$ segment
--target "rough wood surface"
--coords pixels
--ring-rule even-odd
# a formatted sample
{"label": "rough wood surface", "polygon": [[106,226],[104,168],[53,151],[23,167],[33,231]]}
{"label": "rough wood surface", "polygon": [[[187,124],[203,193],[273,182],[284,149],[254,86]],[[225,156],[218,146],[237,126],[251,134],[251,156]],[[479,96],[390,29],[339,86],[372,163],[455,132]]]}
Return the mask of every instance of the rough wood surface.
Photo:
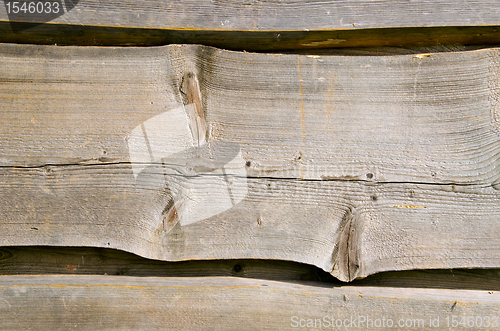
{"label": "rough wood surface", "polygon": [[452,324],[465,320],[465,330],[470,325],[476,326],[481,322],[482,328],[471,327],[471,329],[495,329],[500,315],[500,294],[496,292],[434,289],[416,289],[357,287],[322,287],[317,284],[305,284],[223,277],[191,278],[145,278],[110,276],[0,276],[0,321],[3,330],[41,330],[94,329],[119,330],[128,329],[155,330],[162,329],[189,330],[194,329],[245,330],[324,329],[347,327],[356,330],[389,329],[388,324],[398,329],[425,330],[449,330]]}
{"label": "rough wood surface", "polygon": [[[199,259],[278,259],[314,264],[344,281],[382,271],[422,268],[492,268],[500,266],[499,185],[499,49],[489,49],[467,52],[389,56],[368,56],[270,55],[230,52],[202,46],[170,46],[154,48],[93,48],[5,45],[0,46],[0,198],[0,244],[7,245],[91,246],[117,248],[150,258],[173,261]],[[190,101],[180,93],[182,77],[192,71],[198,79],[209,144],[193,148],[188,118],[181,108]],[[152,159],[156,150],[177,152],[160,162]],[[141,134],[132,139],[130,134],[142,126],[150,145],[141,145]],[[140,152],[133,159],[145,162],[130,162],[133,147]],[[176,120],[172,122],[151,123],[152,118]]]}
{"label": "rough wood surface", "polygon": [[[382,1],[358,0],[298,1],[250,1],[242,0],[226,2],[206,0],[187,0],[168,2],[162,0],[105,2],[95,0],[65,1],[76,5],[59,17],[26,14],[21,17],[8,17],[6,6],[0,6],[0,42],[89,45],[160,45],[170,43],[194,43],[241,50],[267,50],[421,44],[500,44],[500,9],[496,0],[479,0],[472,4],[466,1],[443,0],[429,1],[402,1],[398,0]],[[47,17],[54,19],[45,24]]]}

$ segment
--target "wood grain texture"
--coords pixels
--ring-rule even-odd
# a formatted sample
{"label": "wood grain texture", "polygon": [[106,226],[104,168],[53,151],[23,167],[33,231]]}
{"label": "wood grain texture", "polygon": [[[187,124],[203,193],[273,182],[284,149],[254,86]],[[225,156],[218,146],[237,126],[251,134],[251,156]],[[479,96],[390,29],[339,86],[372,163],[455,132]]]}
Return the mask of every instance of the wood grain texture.
{"label": "wood grain texture", "polygon": [[[232,30],[255,31],[310,30],[364,29],[373,28],[472,26],[485,26],[500,25],[500,11],[495,0],[478,0],[472,5],[465,1],[440,0],[432,1],[379,1],[359,0],[321,1],[313,0],[296,2],[292,1],[217,1],[203,0],[199,1],[187,0],[168,2],[157,0],[142,2],[133,1],[103,2],[95,0],[80,0],[75,7],[64,15],[55,19],[52,23],[73,24],[109,27],[146,28],[157,28],[179,30]],[[0,20],[8,21],[6,9],[3,5],[0,9]],[[43,22],[43,17],[33,17],[32,22]]]}
{"label": "wood grain texture", "polygon": [[[172,261],[207,259],[273,259],[294,261],[315,265],[345,281],[388,270],[500,267],[499,189],[498,75],[500,64],[498,48],[466,52],[380,56],[269,55],[231,52],[200,46],[170,46],[154,48],[93,48],[4,45],[0,46],[0,112],[3,124],[0,130],[0,241],[2,245],[88,246],[117,248],[149,258]],[[130,163],[130,132],[152,118],[173,111],[184,104],[180,86],[184,74],[191,72],[197,75],[210,143],[206,147],[190,149],[161,162],[152,161],[137,179]],[[242,167],[245,175],[232,176],[235,181],[245,177],[245,194],[229,192],[233,205],[196,220],[189,217],[199,198],[211,206],[226,206],[228,198],[223,193],[227,173]],[[167,226],[166,215],[179,188],[192,191],[175,227]],[[176,134],[180,122],[151,132],[180,146],[185,143]],[[166,173],[159,165],[173,168]],[[240,157],[241,163],[227,163]]]}
{"label": "wood grain texture", "polygon": [[[448,330],[446,319],[451,323],[452,316],[463,317],[489,316],[490,325],[500,314],[500,294],[495,292],[434,289],[417,289],[354,287],[322,287],[317,284],[296,284],[226,277],[186,278],[147,278],[103,276],[0,276],[0,320],[5,330],[24,330],[28,328],[39,330],[96,329],[118,330],[127,329],[156,330],[161,329],[207,329],[232,330],[236,327],[243,330],[271,330],[296,329],[300,324],[315,323],[317,328],[332,328],[326,322],[346,321],[354,329],[377,329],[369,324],[368,318],[374,326],[390,320],[396,328],[404,329],[409,322],[414,330],[429,330],[430,320],[439,318],[439,325],[431,329]],[[366,319],[360,327],[359,320]]]}

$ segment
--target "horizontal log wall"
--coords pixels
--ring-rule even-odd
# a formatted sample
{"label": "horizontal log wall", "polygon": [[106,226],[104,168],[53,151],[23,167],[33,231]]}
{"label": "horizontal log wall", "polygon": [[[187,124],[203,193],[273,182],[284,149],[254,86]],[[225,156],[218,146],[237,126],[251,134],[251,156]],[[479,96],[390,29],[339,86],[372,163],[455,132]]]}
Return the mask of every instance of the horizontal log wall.
{"label": "horizontal log wall", "polygon": [[[170,46],[154,48],[95,48],[1,45],[1,112],[4,125],[0,132],[2,215],[1,235],[4,245],[90,246],[122,249],[149,258],[173,261],[196,259],[277,259],[313,264],[345,281],[387,270],[499,267],[498,187],[498,50],[374,57],[271,55],[232,52],[201,46]],[[156,116],[175,116],[185,100],[182,84],[185,74],[191,72],[198,78],[209,144],[166,161],[147,161],[154,167],[137,177],[137,170],[152,152],[135,140],[133,131]],[[178,215],[179,223],[170,223],[176,197],[168,186],[184,190],[200,187],[190,198],[199,201],[214,188],[213,176],[196,175],[193,169],[210,169],[221,160],[235,159],[237,148],[240,161],[229,166],[244,187],[239,188],[232,206],[187,222],[193,205]],[[184,145],[174,129],[188,120],[186,112],[171,123],[153,124],[147,135]],[[174,173],[154,168],[156,162],[176,164]],[[225,195],[210,194],[210,204],[223,207]],[[137,156],[130,146],[139,147]]]}
{"label": "horizontal log wall", "polygon": [[[496,1],[301,1],[160,1],[104,3],[96,0],[60,1],[63,11],[52,17],[7,14],[8,5],[0,6],[0,221],[0,311],[2,329],[271,329],[333,327],[332,323],[361,318],[373,319],[375,325],[348,325],[354,329],[380,329],[376,324],[390,322],[401,329],[497,328],[500,319],[498,300],[500,260],[499,239],[499,113],[500,9]],[[159,47],[61,47],[18,44],[94,46],[163,46]],[[281,52],[277,54],[254,54],[234,51]]]}

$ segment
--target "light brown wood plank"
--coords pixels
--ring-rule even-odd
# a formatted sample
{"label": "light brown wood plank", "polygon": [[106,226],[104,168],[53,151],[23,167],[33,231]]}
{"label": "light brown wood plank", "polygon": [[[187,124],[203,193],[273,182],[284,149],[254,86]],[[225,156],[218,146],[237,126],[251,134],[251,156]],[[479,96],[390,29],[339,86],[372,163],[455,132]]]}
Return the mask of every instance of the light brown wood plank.
{"label": "light brown wood plank", "polygon": [[[146,330],[169,329],[205,329],[232,330],[236,327],[243,330],[292,329],[315,322],[317,328],[332,328],[326,323],[346,323],[354,329],[375,329],[377,324],[388,323],[400,329],[429,330],[433,321],[436,330],[448,330],[452,320],[472,317],[471,322],[481,321],[485,322],[488,315],[490,329],[494,329],[500,314],[500,296],[497,292],[429,289],[374,288],[370,287],[326,287],[270,281],[220,277],[194,278],[146,278],[103,276],[1,276],[0,281],[0,320],[5,330],[46,329],[141,329]],[[369,319],[374,326],[370,328]]]}
{"label": "light brown wood plank", "polygon": [[[150,258],[173,261],[205,259],[273,259],[295,261],[317,266],[344,281],[388,270],[465,268],[498,268],[500,259],[498,218],[500,214],[498,185],[499,175],[498,86],[499,50],[489,49],[466,52],[385,56],[268,55],[232,52],[199,46],[172,46],[153,48],[93,48],[1,45],[0,108],[2,123],[0,138],[1,245],[90,246],[116,248]],[[182,105],[190,99],[180,91],[182,79],[190,71],[198,76],[209,144],[201,148],[190,148],[192,131]]]}
{"label": "light brown wood plank", "polygon": [[[70,175],[76,183],[54,191],[54,199],[36,193],[26,196],[24,206],[19,206],[19,193],[26,190],[18,188],[5,191],[2,230],[3,245],[42,245],[111,247],[133,252],[149,258],[175,261],[194,259],[225,259],[248,258],[289,260],[316,265],[344,281],[386,270],[449,268],[497,268],[500,255],[496,222],[499,212],[497,205],[498,192],[487,193],[490,189],[471,189],[469,193],[452,191],[451,186],[436,188],[432,185],[382,184],[367,187],[361,183],[316,182],[285,180],[249,180],[249,195],[235,207],[210,218],[186,226],[176,225],[170,232],[161,228],[161,213],[169,197],[163,197],[164,202],[147,203],[146,198],[159,199],[161,193],[139,193],[130,196],[133,185],[128,190],[127,199],[105,198],[112,191],[121,196],[125,193],[114,188],[103,189],[98,180],[90,180],[94,176],[81,169]],[[342,259],[345,252],[338,248],[348,240],[339,235],[347,225],[343,221],[346,214],[352,214],[358,233],[358,242],[348,242],[356,252],[358,269],[349,274]],[[21,187],[29,187],[28,183],[19,183],[22,175],[14,174],[10,182],[17,181]],[[129,200],[133,201],[139,210],[129,209]],[[213,204],[219,203],[219,197],[213,196]]]}
{"label": "light brown wood plank", "polygon": [[[498,180],[498,126],[497,81],[499,69],[497,49],[449,53],[372,57],[269,55],[248,54],[195,46],[174,46],[162,48],[101,48],[47,47],[3,45],[2,54],[4,108],[3,120],[9,126],[1,131],[2,165],[36,166],[45,164],[108,163],[129,161],[126,136],[140,123],[182,105],[182,96],[179,90],[181,79],[187,71],[195,71],[200,79],[204,107],[212,141],[235,142],[241,147],[243,159],[250,161],[247,171],[249,176],[314,179],[355,179],[373,182],[398,181],[448,184],[490,184]],[[33,116],[19,116],[18,111],[27,107]],[[35,133],[13,139],[28,128]],[[99,125],[87,121],[98,115]],[[64,145],[59,139],[71,139]],[[28,77],[24,72],[29,67],[31,71]]]}

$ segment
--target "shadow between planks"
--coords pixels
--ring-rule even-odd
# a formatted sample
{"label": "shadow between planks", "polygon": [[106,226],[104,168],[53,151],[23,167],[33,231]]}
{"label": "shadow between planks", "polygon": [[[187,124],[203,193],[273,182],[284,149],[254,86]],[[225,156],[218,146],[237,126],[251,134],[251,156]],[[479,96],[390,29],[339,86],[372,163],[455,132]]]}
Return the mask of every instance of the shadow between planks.
{"label": "shadow between planks", "polygon": [[0,276],[15,275],[96,275],[150,277],[218,277],[229,276],[306,284],[311,286],[328,287],[348,286],[355,287],[374,286],[383,287],[425,288],[468,290],[500,291],[500,269],[454,269],[393,271],[379,273],[347,283],[341,282],[326,272],[314,266],[290,261],[246,259],[170,262],[147,259],[134,254],[113,249],[86,247],[53,247],[32,246],[28,247],[0,247]]}
{"label": "shadow between planks", "polygon": [[61,24],[12,23],[0,21],[0,43],[8,43],[49,45],[96,46],[159,46],[173,44],[198,44],[236,51],[267,52],[314,52],[318,50],[329,50],[352,48],[380,47],[415,46],[466,45],[500,45],[500,26],[412,27],[345,30],[287,31],[236,31],[164,29],[98,26]]}
{"label": "shadow between planks", "polygon": [[[350,280],[383,271],[409,269],[498,268],[499,165],[498,96],[499,49],[490,49],[466,52],[378,57],[355,57],[251,54],[190,45],[143,48],[66,47],[2,44],[0,99],[5,100],[0,106],[4,127],[0,132],[2,209],[0,209],[3,246],[87,246],[115,248],[152,258],[168,261],[246,259],[290,260],[315,265],[341,279]],[[162,214],[172,200],[171,193],[156,184],[155,174],[146,172],[139,185],[134,178],[127,141],[130,132],[144,121],[183,105],[180,83],[187,72],[195,72],[199,78],[212,144],[234,142],[240,146],[248,184],[248,196],[233,208],[200,222],[167,228]],[[192,179],[186,167],[186,176],[167,178],[174,187]],[[212,159],[205,157],[198,161],[209,165]],[[349,234],[357,229],[359,240]],[[229,153],[214,147],[214,153]]]}

